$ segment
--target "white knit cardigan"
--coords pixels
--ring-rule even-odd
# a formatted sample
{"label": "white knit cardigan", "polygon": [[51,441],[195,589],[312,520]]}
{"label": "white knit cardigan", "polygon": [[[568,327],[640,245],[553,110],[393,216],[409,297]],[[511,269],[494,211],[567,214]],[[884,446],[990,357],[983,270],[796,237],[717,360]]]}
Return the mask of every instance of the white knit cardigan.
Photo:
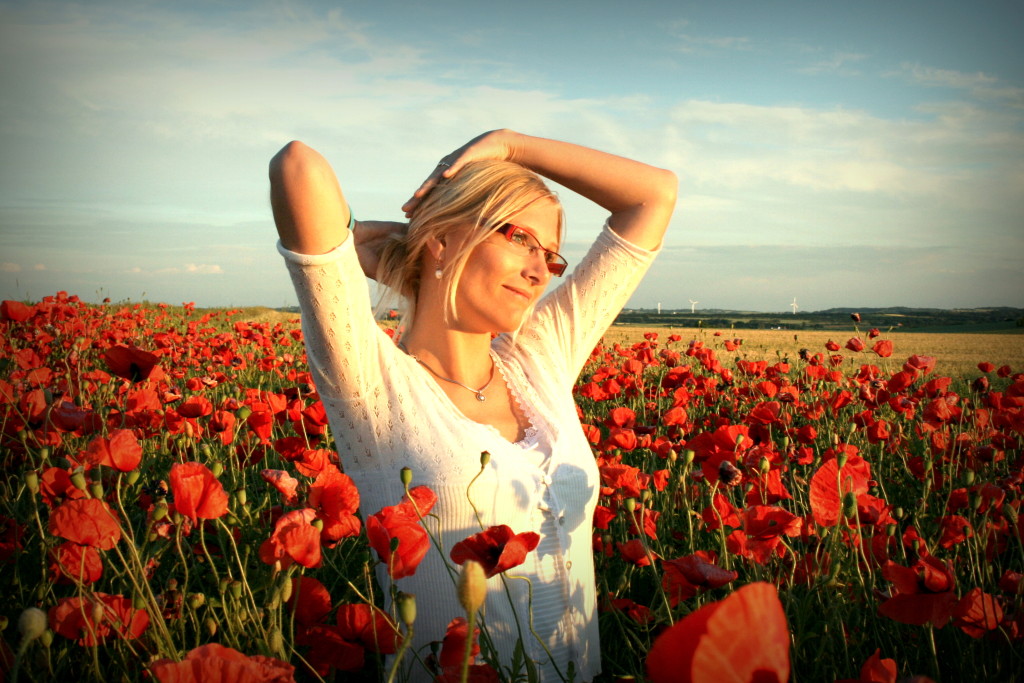
{"label": "white knit cardigan", "polygon": [[[558,287],[544,296],[515,338],[503,334],[492,341],[492,357],[531,424],[523,441],[510,444],[495,428],[469,420],[459,411],[424,368],[396,347],[373,319],[367,283],[350,240],[324,255],[301,255],[277,246],[286,261],[302,310],[302,325],[311,373],[326,410],[343,468],[359,487],[363,519],[402,498],[401,467],[412,468],[414,485],[427,484],[439,499],[426,525],[444,550],[432,548],[414,575],[395,581],[399,590],[416,595],[415,656],[407,659],[409,680],[431,680],[420,661],[429,654],[428,642],[442,640],[450,620],[463,615],[447,565],[452,545],[481,530],[469,498],[481,515],[483,526],[506,524],[516,533],[536,531],[543,540],[522,566],[507,571],[507,592],[499,575],[489,579],[483,622],[506,667],[521,636],[526,657],[536,662],[543,681],[561,680],[572,666],[576,680],[589,681],[601,671],[592,542],[592,517],[599,493],[599,473],[580,424],[572,393],[574,382],[597,342],[631,295],[656,254],[626,242],[606,225],[582,262]],[[382,565],[377,574],[386,591],[391,582]],[[480,452],[492,454],[482,474]],[[531,588],[533,625],[539,639],[530,633]],[[480,473],[467,495],[467,485]]]}

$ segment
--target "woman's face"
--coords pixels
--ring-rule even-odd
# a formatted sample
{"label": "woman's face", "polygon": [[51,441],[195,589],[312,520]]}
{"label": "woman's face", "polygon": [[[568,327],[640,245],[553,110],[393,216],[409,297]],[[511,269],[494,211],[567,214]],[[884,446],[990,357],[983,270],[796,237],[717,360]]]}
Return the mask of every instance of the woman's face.
{"label": "woman's face", "polygon": [[[525,314],[542,295],[551,277],[542,251],[531,254],[526,249],[511,243],[501,233],[492,233],[471,252],[463,270],[456,295],[457,319],[454,326],[465,331],[502,333],[517,330]],[[543,248],[553,251],[559,249],[559,205],[551,198],[540,198],[508,221],[531,234]]]}

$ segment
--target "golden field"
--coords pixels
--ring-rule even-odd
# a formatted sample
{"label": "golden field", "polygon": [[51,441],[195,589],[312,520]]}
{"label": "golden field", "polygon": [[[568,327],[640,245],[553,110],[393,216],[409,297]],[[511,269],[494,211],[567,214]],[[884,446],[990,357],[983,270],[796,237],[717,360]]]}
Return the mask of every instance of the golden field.
{"label": "golden field", "polygon": [[[608,343],[630,344],[643,339],[643,332],[657,332],[662,344],[670,334],[681,334],[684,344],[695,338],[716,350],[723,361],[731,355],[748,360],[767,360],[771,362],[782,359],[797,360],[801,349],[828,354],[824,345],[830,340],[837,342],[841,348],[837,353],[858,358],[859,362],[877,365],[884,370],[898,369],[910,355],[934,356],[937,360],[936,372],[947,376],[973,378],[981,374],[977,367],[978,362],[987,361],[999,367],[1007,364],[1016,372],[1024,371],[1024,334],[1000,333],[968,333],[885,332],[874,340],[868,339],[867,329],[842,331],[744,330],[623,326],[616,325],[610,328],[605,338]],[[878,338],[893,341],[894,349],[891,358],[880,358],[869,349]],[[868,348],[856,355],[842,347],[853,336],[859,336]],[[733,352],[725,351],[724,341],[741,338],[742,344]]]}

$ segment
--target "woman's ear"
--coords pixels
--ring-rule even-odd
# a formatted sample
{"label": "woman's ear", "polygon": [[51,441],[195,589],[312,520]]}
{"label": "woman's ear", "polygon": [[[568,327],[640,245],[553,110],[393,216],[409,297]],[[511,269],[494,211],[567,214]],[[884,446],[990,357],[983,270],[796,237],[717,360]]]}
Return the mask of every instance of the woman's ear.
{"label": "woman's ear", "polygon": [[443,260],[444,251],[446,246],[445,243],[444,238],[431,237],[426,240],[426,249],[430,252],[432,259],[436,261]]}

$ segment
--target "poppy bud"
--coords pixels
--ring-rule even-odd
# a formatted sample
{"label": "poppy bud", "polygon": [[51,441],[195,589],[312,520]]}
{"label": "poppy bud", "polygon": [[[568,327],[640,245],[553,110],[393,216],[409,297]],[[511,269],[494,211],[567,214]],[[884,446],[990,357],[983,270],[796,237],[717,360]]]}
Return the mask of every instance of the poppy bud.
{"label": "poppy bud", "polygon": [[165,500],[160,500],[155,503],[152,515],[153,521],[161,521],[168,515],[169,507]]}
{"label": "poppy bud", "polygon": [[[210,468],[214,478],[219,478],[223,474],[224,468],[223,464],[220,461],[213,463],[212,467]],[[208,444],[202,444],[207,448],[209,448]]]}
{"label": "poppy bud", "polygon": [[247,501],[247,497],[246,492],[244,488],[239,488],[234,493],[236,500],[239,504],[244,505]]}
{"label": "poppy bud", "polygon": [[311,525],[319,531],[322,531],[324,524],[323,520],[319,518],[312,520]]}
{"label": "poppy bud", "polygon": [[857,504],[856,495],[853,491],[849,491],[844,495],[843,504],[843,509],[844,515],[848,518],[854,518],[857,514]]}
{"label": "poppy bud", "polygon": [[641,493],[641,501],[646,504],[651,498],[653,494],[649,489],[644,489]]}
{"label": "poppy bud", "polygon": [[48,459],[52,452],[50,446],[44,446],[39,449],[39,455],[41,463],[45,463]]}
{"label": "poppy bud", "polygon": [[135,595],[132,600],[133,608],[137,610],[141,610],[145,609],[146,605],[146,601],[144,597],[140,595]]}
{"label": "poppy bud", "polygon": [[137,470],[133,470],[129,472],[126,478],[128,484],[133,485],[137,482],[140,477],[140,472]]}
{"label": "poppy bud", "polygon": [[200,452],[209,459],[212,458],[213,451],[209,444],[204,442],[200,446]]}
{"label": "poppy bud", "polygon": [[293,582],[290,577],[285,576],[282,581],[280,588],[281,599],[286,602],[290,599],[293,589]]}
{"label": "poppy bud", "polygon": [[458,600],[468,615],[474,613],[483,606],[486,596],[487,589],[485,572],[480,564],[473,560],[466,560],[462,569],[458,586]]}
{"label": "poppy bud", "polygon": [[694,461],[695,456],[695,452],[691,449],[685,449],[683,453],[684,459],[684,464],[689,465]]}
{"label": "poppy bud", "polygon": [[970,486],[974,484],[975,478],[975,472],[971,469],[966,469],[964,476],[965,485]]}
{"label": "poppy bud", "polygon": [[625,507],[627,511],[631,513],[635,511],[637,502],[635,498],[631,497],[625,500]]}
{"label": "poppy bud", "polygon": [[232,580],[229,585],[229,587],[232,597],[237,599],[241,597],[242,593],[242,583],[238,580]]}
{"label": "poppy bud", "polygon": [[248,406],[243,405],[242,407],[238,409],[237,416],[240,421],[245,421],[252,413],[252,409]]}
{"label": "poppy bud", "polygon": [[195,593],[190,595],[188,603],[191,609],[196,609],[206,603],[205,595],[201,593]]}
{"label": "poppy bud", "polygon": [[266,605],[267,608],[271,610],[276,610],[279,606],[281,601],[280,598],[280,588],[274,590],[271,596]]}
{"label": "poppy bud", "polygon": [[770,470],[771,466],[770,462],[766,457],[762,456],[759,462],[759,470],[762,475],[767,474]]}
{"label": "poppy bud", "polygon": [[413,475],[413,471],[408,467],[403,467],[400,472],[400,479],[404,487],[408,487],[412,481]]}
{"label": "poppy bud", "polygon": [[222,594],[226,592],[228,588],[230,581],[226,576],[220,579],[218,586],[218,591]]}
{"label": "poppy bud", "polygon": [[744,442],[744,438],[745,438],[743,434],[738,434],[736,438],[735,445],[736,449],[739,449],[743,442]]}
{"label": "poppy bud", "polygon": [[416,604],[414,595],[400,591],[396,599],[400,619],[407,627],[412,625],[416,618]]}
{"label": "poppy bud", "polygon": [[207,617],[204,621],[204,625],[208,633],[211,637],[215,636],[218,628],[216,620],[211,617]]}
{"label": "poppy bud", "polygon": [[46,629],[40,637],[39,641],[45,648],[49,648],[53,641],[54,633],[51,629]]}
{"label": "poppy bud", "polygon": [[1015,507],[1011,505],[1005,505],[1002,510],[1003,514],[1012,525],[1016,527],[1018,524],[1018,513]]}
{"label": "poppy bud", "polygon": [[70,478],[72,484],[78,489],[82,491],[86,491],[87,483],[84,472],[81,468],[77,468],[72,474]]}
{"label": "poppy bud", "polygon": [[838,469],[842,469],[848,461],[848,454],[845,452],[837,456],[837,465]]}
{"label": "poppy bud", "polygon": [[400,541],[399,537],[391,537],[389,545],[391,553],[395,553],[399,547]]}
{"label": "poppy bud", "polygon": [[481,467],[486,467],[489,463],[491,458],[491,454],[487,451],[482,451],[480,458]]}
{"label": "poppy bud", "polygon": [[893,512],[893,517],[898,520],[902,520],[905,515],[905,510],[901,507],[897,507]]}
{"label": "poppy bud", "polygon": [[98,499],[102,499],[104,495],[104,489],[101,483],[95,482],[90,485],[90,492],[93,497]]}
{"label": "poppy bud", "polygon": [[886,532],[889,537],[894,537],[898,527],[894,524],[888,524],[886,528]]}
{"label": "poppy bud", "polygon": [[34,470],[25,471],[24,478],[26,486],[33,495],[38,494],[39,488],[39,480],[38,473]]}
{"label": "poppy bud", "polygon": [[103,604],[97,602],[93,607],[91,611],[91,620],[93,624],[99,624],[103,621],[105,610]]}
{"label": "poppy bud", "polygon": [[270,650],[277,655],[283,656],[284,652],[283,643],[283,636],[280,629],[275,628],[270,631],[268,638],[268,645]]}
{"label": "poppy bud", "polygon": [[22,637],[22,642],[25,643],[33,641],[41,637],[47,629],[47,616],[44,611],[36,607],[29,607],[24,610],[19,617],[18,622],[18,629]]}

